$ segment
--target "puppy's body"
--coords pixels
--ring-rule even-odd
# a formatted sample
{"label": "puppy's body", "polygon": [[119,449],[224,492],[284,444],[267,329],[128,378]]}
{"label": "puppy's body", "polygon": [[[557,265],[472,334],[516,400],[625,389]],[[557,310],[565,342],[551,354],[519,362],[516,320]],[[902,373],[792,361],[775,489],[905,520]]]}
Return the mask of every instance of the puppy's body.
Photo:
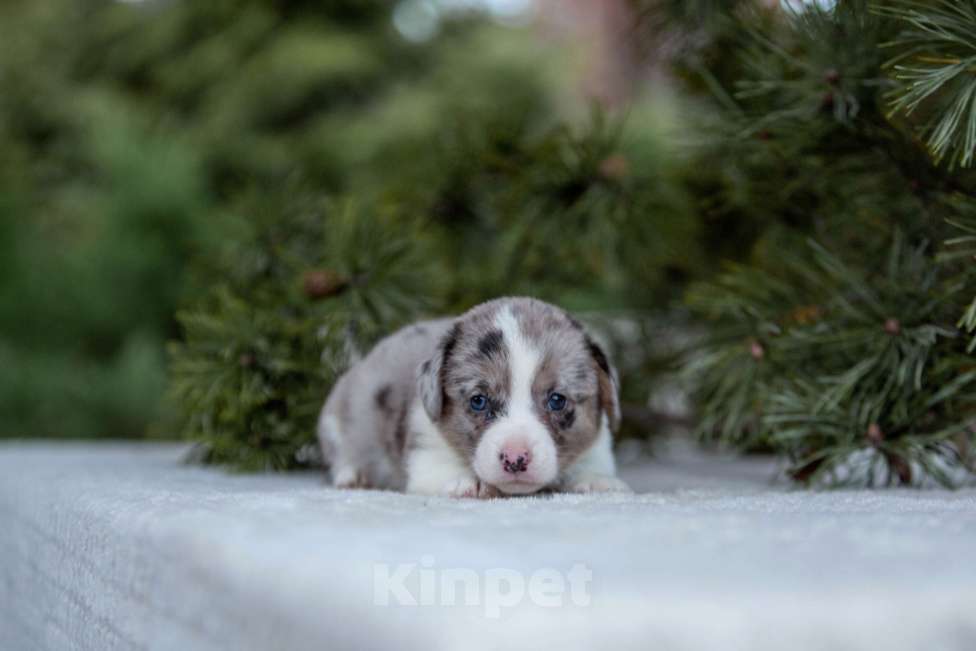
{"label": "puppy's body", "polygon": [[410,431],[409,414],[417,399],[417,369],[433,355],[438,343],[452,326],[452,319],[422,322],[403,328],[379,342],[364,359],[349,369],[335,384],[320,415],[318,426],[318,436],[335,485],[350,487],[369,487],[402,490],[406,487],[406,457],[408,441],[414,439],[417,433]]}
{"label": "puppy's body", "polygon": [[619,417],[615,377],[603,354],[573,319],[556,307],[532,299],[506,298],[485,303],[457,318],[423,322],[404,328],[380,342],[368,355],[338,380],[321,413],[318,434],[335,486],[388,488],[417,493],[468,496],[531,493],[545,488],[576,491],[627,490],[616,477],[610,434]]}

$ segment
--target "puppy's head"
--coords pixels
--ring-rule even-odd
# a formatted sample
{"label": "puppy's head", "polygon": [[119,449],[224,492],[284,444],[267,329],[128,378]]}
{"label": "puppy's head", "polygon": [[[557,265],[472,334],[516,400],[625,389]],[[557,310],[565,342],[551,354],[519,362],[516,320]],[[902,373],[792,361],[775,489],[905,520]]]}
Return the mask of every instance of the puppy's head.
{"label": "puppy's head", "polygon": [[552,483],[562,470],[595,442],[604,421],[613,430],[619,421],[616,379],[602,350],[588,337],[579,324],[560,309],[532,298],[506,298],[484,303],[458,318],[449,332],[440,342],[434,356],[420,367],[419,390],[427,413],[451,446],[468,460],[480,480],[510,494],[533,493]]}

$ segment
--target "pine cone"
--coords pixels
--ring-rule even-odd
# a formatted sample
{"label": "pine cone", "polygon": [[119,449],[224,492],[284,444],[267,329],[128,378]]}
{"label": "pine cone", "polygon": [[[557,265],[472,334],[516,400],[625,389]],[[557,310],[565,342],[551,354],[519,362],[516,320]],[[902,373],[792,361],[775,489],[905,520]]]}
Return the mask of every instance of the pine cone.
{"label": "pine cone", "polygon": [[336,295],[342,292],[349,284],[348,280],[334,271],[328,270],[310,270],[304,273],[303,282],[303,288],[306,295],[311,299],[316,300]]}
{"label": "pine cone", "polygon": [[749,347],[750,353],[753,358],[758,361],[763,359],[765,355],[765,350],[761,343],[755,340],[749,341]]}
{"label": "pine cone", "polygon": [[890,471],[894,473],[898,478],[901,485],[909,485],[912,481],[912,474],[911,465],[901,456],[891,453],[886,453],[885,456]]}
{"label": "pine cone", "polygon": [[609,180],[620,180],[628,176],[630,170],[630,166],[629,162],[625,156],[619,153],[615,153],[602,160],[599,166],[599,171],[602,176]]}
{"label": "pine cone", "polygon": [[876,446],[881,444],[884,439],[884,433],[877,423],[871,423],[868,428],[866,436],[871,443]]}

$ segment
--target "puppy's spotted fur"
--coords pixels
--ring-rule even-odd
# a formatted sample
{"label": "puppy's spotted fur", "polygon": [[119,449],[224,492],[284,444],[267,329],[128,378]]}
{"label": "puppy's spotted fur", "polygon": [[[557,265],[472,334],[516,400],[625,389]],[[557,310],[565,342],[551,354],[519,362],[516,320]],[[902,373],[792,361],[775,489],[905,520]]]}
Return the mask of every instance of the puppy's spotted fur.
{"label": "puppy's spotted fur", "polygon": [[557,307],[529,298],[503,298],[479,305],[458,318],[424,322],[406,328],[385,339],[337,382],[320,415],[318,434],[335,486],[391,488],[416,493],[472,497],[532,493],[540,490],[595,491],[629,490],[616,476],[610,434],[619,422],[616,376],[605,355],[577,322]]}

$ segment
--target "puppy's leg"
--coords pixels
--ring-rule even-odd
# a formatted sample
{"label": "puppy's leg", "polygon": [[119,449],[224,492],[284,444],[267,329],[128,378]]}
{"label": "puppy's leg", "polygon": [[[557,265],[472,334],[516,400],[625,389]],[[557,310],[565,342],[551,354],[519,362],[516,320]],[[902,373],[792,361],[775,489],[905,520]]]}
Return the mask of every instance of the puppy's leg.
{"label": "puppy's leg", "polygon": [[494,488],[480,482],[472,470],[446,442],[431,421],[422,407],[417,406],[410,412],[409,421],[411,436],[411,445],[406,457],[407,477],[407,493],[438,495],[462,498],[492,497],[498,493]]}
{"label": "puppy's leg", "polygon": [[602,416],[599,436],[592,446],[585,452],[568,468],[564,472],[559,483],[563,491],[583,493],[602,492],[632,492],[628,485],[616,476],[616,470],[612,447],[612,439],[607,422],[606,416]]}
{"label": "puppy's leg", "polygon": [[327,405],[320,416],[318,427],[318,436],[329,465],[332,485],[338,488],[368,488],[372,487],[366,467],[362,464],[355,463],[354,456],[351,452],[349,442],[343,434],[341,421],[335,414],[331,413]]}

